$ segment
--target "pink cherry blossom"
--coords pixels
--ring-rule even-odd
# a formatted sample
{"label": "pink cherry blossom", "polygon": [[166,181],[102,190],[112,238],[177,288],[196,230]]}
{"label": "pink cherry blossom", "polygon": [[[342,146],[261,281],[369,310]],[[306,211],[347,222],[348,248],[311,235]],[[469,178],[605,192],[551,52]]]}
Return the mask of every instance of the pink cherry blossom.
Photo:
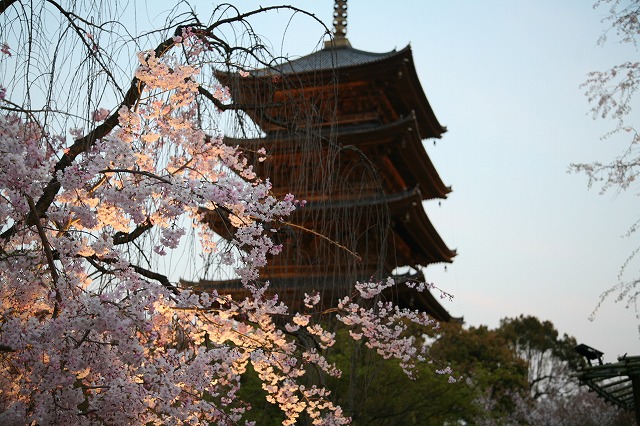
{"label": "pink cherry blossom", "polygon": [[93,115],[93,120],[97,122],[102,121],[104,121],[109,115],[109,110],[103,108],[99,108],[101,109],[96,110]]}

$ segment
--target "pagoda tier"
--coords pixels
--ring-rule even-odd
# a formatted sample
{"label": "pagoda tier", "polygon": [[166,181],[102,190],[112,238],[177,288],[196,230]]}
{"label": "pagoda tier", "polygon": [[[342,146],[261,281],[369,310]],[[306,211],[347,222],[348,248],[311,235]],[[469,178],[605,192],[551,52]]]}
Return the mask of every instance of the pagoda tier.
{"label": "pagoda tier", "polygon": [[[273,237],[283,246],[282,253],[270,259],[267,266],[261,270],[261,278],[270,280],[274,278],[291,278],[297,276],[322,276],[330,272],[338,274],[342,271],[354,266],[367,277],[391,274],[397,267],[406,266],[418,267],[438,263],[450,263],[457,252],[447,247],[429,220],[421,204],[422,196],[418,188],[395,194],[383,194],[366,198],[336,200],[332,199],[309,202],[306,206],[295,211],[287,223],[272,223],[269,227],[277,230]],[[204,216],[204,220],[223,237],[229,240],[232,236],[230,224],[225,212],[209,211]],[[317,235],[318,223],[329,224],[324,226],[322,235]]]}
{"label": "pagoda tier", "polygon": [[[292,122],[297,126],[328,127],[338,125],[374,125],[387,124],[415,115],[420,139],[439,138],[447,130],[438,121],[422,89],[415,69],[410,45],[399,51],[383,53],[372,53],[347,47],[325,48],[309,55],[269,68],[253,71],[248,77],[240,77],[236,74],[218,73],[219,81],[231,89],[235,104],[243,105],[248,115],[267,133],[274,130],[290,128]],[[314,110],[313,119],[309,121],[303,114],[310,110]]]}
{"label": "pagoda tier", "polygon": [[[341,126],[335,129],[320,129],[320,136],[326,141],[318,148],[324,151],[320,158],[326,161],[332,158],[328,153],[336,148],[330,146],[329,138],[335,138],[343,167],[352,167],[358,160],[353,158],[364,154],[377,170],[385,170],[378,175],[381,182],[372,182],[369,190],[378,193],[381,189],[385,193],[392,194],[418,187],[424,199],[446,198],[451,189],[443,183],[434,166],[427,154],[417,131],[419,125],[414,114],[394,122],[384,125]],[[247,152],[254,152],[263,147],[268,147],[268,160],[264,162],[253,160],[254,167],[260,176],[269,176],[275,193],[279,195],[291,192],[291,178],[300,175],[301,158],[308,148],[294,135],[285,131],[268,132],[267,137],[252,139],[239,139],[227,138],[226,142],[233,146],[237,145],[247,148]],[[335,200],[340,194],[317,194],[312,192],[295,195],[308,201],[330,197]]]}

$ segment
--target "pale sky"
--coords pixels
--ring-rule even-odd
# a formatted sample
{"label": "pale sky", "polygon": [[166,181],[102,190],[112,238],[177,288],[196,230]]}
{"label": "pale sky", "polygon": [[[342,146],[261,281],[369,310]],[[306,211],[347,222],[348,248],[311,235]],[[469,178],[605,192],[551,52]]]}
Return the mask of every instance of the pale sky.
{"label": "pale sky", "polygon": [[[416,67],[427,96],[440,122],[450,130],[435,146],[428,140],[425,146],[444,182],[454,190],[439,208],[437,201],[426,203],[427,213],[446,243],[460,253],[446,271],[441,264],[427,268],[428,279],[455,295],[454,302],[444,304],[452,314],[464,317],[467,324],[497,326],[500,318],[525,314],[552,321],[561,333],[567,333],[605,353],[605,361],[615,361],[618,354],[640,355],[637,312],[612,298],[606,300],[592,322],[588,319],[602,292],[614,285],[621,265],[639,243],[638,238],[622,238],[630,225],[638,219],[637,190],[599,195],[599,188],[587,189],[587,177],[567,173],[569,163],[611,159],[627,147],[621,137],[603,141],[599,137],[615,127],[613,121],[593,121],[583,89],[579,87],[590,70],[603,70],[616,63],[638,58],[635,49],[617,44],[614,36],[604,48],[596,43],[605,26],[600,21],[607,9],[593,9],[589,1],[477,1],[447,0],[413,1],[349,0],[348,37],[354,48],[382,53],[411,43]],[[255,29],[269,38],[282,53],[299,57],[312,51],[321,39],[321,31],[308,19],[295,17],[282,38],[282,30],[289,17],[282,13],[257,21]],[[333,1],[291,1],[287,3],[309,10],[330,26]],[[275,1],[242,1],[243,10],[279,3]],[[629,271],[640,274],[637,262]],[[196,2],[202,13],[206,5]]]}

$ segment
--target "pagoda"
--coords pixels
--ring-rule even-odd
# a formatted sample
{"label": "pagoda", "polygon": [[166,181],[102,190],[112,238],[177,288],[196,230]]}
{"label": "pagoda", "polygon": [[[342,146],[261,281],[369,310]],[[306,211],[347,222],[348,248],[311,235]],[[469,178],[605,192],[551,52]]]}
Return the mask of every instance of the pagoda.
{"label": "pagoda", "polygon": [[[424,280],[423,269],[429,265],[452,262],[456,252],[448,248],[431,223],[422,205],[423,201],[446,198],[451,189],[443,183],[423,146],[423,139],[439,139],[447,130],[438,121],[419,82],[410,47],[383,53],[373,53],[353,48],[346,36],[346,0],[335,1],[333,37],[319,50],[309,55],[252,71],[246,77],[233,72],[217,74],[221,83],[228,86],[234,103],[243,106],[243,111],[258,126],[261,133],[258,137],[227,138],[227,144],[240,146],[248,155],[259,175],[269,177],[276,197],[291,193],[307,203],[297,209],[287,222],[268,225],[278,231],[273,235],[283,247],[282,253],[273,257],[260,273],[260,280],[270,281],[270,288],[290,305],[305,292],[320,291],[327,306],[352,292],[356,281],[394,277],[396,282]],[[382,295],[404,307],[425,311],[441,321],[452,320],[451,316],[429,291],[419,292],[404,285],[395,285]],[[211,211],[204,216],[209,225],[224,238],[232,238],[224,212]],[[222,293],[243,293],[239,280],[194,282],[200,288],[215,288]],[[266,160],[256,154],[263,146],[267,152]]]}

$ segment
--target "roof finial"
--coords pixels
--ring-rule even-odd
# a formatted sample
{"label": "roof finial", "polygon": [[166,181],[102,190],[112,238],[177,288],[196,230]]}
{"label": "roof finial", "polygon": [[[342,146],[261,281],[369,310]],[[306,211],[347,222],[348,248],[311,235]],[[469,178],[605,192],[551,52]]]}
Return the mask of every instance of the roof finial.
{"label": "roof finial", "polygon": [[334,19],[333,23],[334,27],[334,37],[337,39],[346,37],[347,28],[347,0],[336,0],[334,6],[334,13],[333,15]]}
{"label": "roof finial", "polygon": [[335,0],[334,6],[333,21],[333,40],[325,41],[325,48],[332,47],[350,47],[351,45],[346,37],[347,29],[347,0]]}

